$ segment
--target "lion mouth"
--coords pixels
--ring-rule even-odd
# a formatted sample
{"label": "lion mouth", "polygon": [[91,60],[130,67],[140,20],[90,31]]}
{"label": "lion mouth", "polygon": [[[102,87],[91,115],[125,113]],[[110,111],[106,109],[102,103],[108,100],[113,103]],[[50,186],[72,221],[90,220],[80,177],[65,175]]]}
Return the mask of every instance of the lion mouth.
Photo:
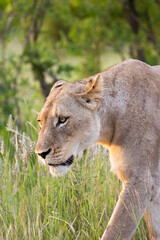
{"label": "lion mouth", "polygon": [[55,167],[60,166],[69,166],[73,163],[74,159],[74,156],[73,155],[71,156],[64,162],[56,164],[52,164],[50,163],[47,165]]}

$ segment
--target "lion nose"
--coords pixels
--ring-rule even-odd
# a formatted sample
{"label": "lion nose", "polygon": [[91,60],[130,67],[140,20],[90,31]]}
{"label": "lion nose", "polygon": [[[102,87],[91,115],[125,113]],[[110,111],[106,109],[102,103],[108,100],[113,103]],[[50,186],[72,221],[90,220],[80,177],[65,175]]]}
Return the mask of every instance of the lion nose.
{"label": "lion nose", "polygon": [[49,152],[50,154],[51,148],[49,148],[48,151],[40,153],[37,153],[38,155],[45,159],[46,157],[47,154],[48,156]]}

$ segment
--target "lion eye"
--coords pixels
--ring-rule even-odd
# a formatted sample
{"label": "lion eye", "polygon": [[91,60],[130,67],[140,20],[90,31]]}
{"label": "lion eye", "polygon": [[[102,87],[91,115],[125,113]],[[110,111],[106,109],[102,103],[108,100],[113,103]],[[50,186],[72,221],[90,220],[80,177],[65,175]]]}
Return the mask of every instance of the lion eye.
{"label": "lion eye", "polygon": [[64,124],[66,121],[67,123],[68,118],[69,117],[59,117],[57,125]]}
{"label": "lion eye", "polygon": [[42,124],[40,120],[36,120],[39,122],[39,129],[43,128],[42,127]]}

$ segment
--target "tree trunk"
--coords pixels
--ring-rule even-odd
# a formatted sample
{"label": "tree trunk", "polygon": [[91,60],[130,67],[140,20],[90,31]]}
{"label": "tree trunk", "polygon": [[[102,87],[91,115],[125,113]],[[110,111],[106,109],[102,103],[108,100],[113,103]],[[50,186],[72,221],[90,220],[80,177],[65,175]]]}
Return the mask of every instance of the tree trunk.
{"label": "tree trunk", "polygon": [[[134,35],[138,36],[139,31],[140,27],[140,22],[139,15],[136,9],[136,7],[135,0],[124,0],[122,6],[124,13],[125,17],[127,20],[129,24]],[[143,61],[145,61],[145,54],[144,49],[141,45],[141,43],[137,38],[133,44],[130,49],[130,53],[133,58],[137,58]]]}

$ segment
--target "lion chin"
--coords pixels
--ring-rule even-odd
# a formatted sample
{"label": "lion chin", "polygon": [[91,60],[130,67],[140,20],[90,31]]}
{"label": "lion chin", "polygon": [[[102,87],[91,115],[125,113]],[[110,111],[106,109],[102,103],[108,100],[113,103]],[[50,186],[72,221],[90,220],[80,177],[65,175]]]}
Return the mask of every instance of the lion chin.
{"label": "lion chin", "polygon": [[49,170],[50,174],[54,177],[59,176],[61,176],[65,174],[69,171],[70,167],[68,166],[60,166],[62,165],[54,167],[53,166],[49,166]]}
{"label": "lion chin", "polygon": [[62,164],[64,165],[55,165],[57,164],[53,165],[55,164],[51,165],[47,164],[45,160],[41,157],[39,155],[38,159],[40,164],[42,164],[48,167],[49,172],[53,177],[65,175],[70,169],[71,167],[72,162],[73,164],[73,158],[69,158],[65,163]]}

